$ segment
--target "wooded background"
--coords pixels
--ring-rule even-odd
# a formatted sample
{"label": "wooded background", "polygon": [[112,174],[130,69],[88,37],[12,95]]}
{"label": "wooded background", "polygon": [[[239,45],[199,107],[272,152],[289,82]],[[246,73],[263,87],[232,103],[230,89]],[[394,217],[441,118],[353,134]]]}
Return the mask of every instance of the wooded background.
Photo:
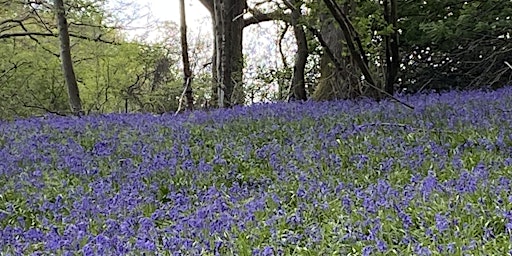
{"label": "wooded background", "polygon": [[[443,0],[425,1],[421,0],[348,0],[344,1],[270,0],[247,1],[235,0],[199,0],[211,13],[213,39],[192,37],[185,23],[164,22],[157,24],[160,31],[164,32],[158,43],[130,38],[125,25],[129,22],[117,16],[115,10],[109,9],[107,0],[0,0],[0,119],[43,115],[49,113],[62,115],[121,112],[140,112],[167,113],[179,110],[229,106],[265,101],[354,99],[368,97],[376,99],[393,98],[399,93],[411,93],[457,89],[497,88],[512,84],[511,54],[512,50],[512,1],[495,0],[477,1]],[[243,53],[243,42],[246,29],[263,22],[273,22],[281,29],[276,41],[280,48],[288,33],[292,33],[295,47],[280,49],[282,68],[252,70],[256,75],[247,80],[246,57]],[[293,62],[288,63],[286,54],[295,53]],[[182,16],[189,11],[182,0]]]}

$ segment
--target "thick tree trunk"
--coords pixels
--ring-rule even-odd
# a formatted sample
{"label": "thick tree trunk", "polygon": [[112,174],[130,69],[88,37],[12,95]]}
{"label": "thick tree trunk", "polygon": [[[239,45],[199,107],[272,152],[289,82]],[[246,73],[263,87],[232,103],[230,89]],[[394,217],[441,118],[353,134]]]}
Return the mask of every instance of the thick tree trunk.
{"label": "thick tree trunk", "polygon": [[313,95],[314,99],[319,100],[348,99],[356,98],[362,95],[362,91],[361,74],[350,55],[347,52],[344,36],[340,28],[334,23],[329,15],[325,14],[320,17],[321,27],[317,37],[320,37],[324,49],[324,53],[321,57],[320,64],[320,75],[319,83]]}
{"label": "thick tree trunk", "polygon": [[294,70],[291,85],[292,92],[290,98],[296,100],[307,100],[307,95],[305,87],[305,67],[307,62],[307,58],[309,53],[308,50],[307,39],[304,30],[302,26],[299,22],[302,15],[300,8],[302,4],[302,1],[292,0],[289,2],[284,1],[292,11],[291,17],[291,21],[293,28],[297,45],[297,50],[295,60]]}
{"label": "thick tree trunk", "polygon": [[[187,29],[185,7],[184,0],[180,0],[180,29],[181,37],[182,59],[183,63],[184,85],[184,92],[187,103],[187,110],[194,110],[194,102],[192,86],[192,73],[190,68],[190,64],[188,52]],[[180,100],[180,106],[181,104],[181,99]]]}
{"label": "thick tree trunk", "polygon": [[[321,59],[321,76],[320,81],[314,94],[314,98],[318,100],[343,99],[351,99],[363,96],[365,97],[380,98],[380,85],[377,83],[369,69],[369,64],[355,31],[347,17],[355,8],[356,3],[352,1],[346,2],[342,9],[332,1],[323,1],[328,5],[330,12],[323,15],[320,19],[322,25],[320,35],[325,42],[326,46],[332,55],[324,54]],[[336,24],[331,20],[334,15]],[[363,75],[365,81],[362,80]]]}
{"label": "thick tree trunk", "polygon": [[200,0],[211,13],[214,26],[214,56],[212,68],[213,68],[214,86],[214,92],[218,107],[228,107],[239,104],[243,104],[245,96],[243,92],[242,77],[243,64],[242,43],[242,39],[244,24],[243,13],[246,7],[246,1],[236,0]]}
{"label": "thick tree trunk", "polygon": [[72,59],[70,47],[70,39],[69,35],[68,26],[63,0],[54,0],[54,5],[56,16],[58,22],[57,25],[59,30],[60,48],[61,52],[60,55],[62,66],[64,76],[68,91],[69,98],[71,110],[76,115],[82,115],[82,108],[76,77],[74,72]]}

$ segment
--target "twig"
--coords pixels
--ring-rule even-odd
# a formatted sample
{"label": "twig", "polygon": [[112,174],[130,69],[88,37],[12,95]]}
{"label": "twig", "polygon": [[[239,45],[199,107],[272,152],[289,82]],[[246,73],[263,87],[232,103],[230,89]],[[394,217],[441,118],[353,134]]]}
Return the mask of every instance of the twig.
{"label": "twig", "polygon": [[433,79],[434,78],[430,78],[428,81],[421,86],[419,91],[417,92],[420,93],[421,93],[425,87],[429,84],[430,84]]}
{"label": "twig", "polygon": [[363,124],[358,126],[358,128],[362,128],[370,126],[392,126],[404,128],[413,128],[406,124],[394,123],[369,123],[367,124]]}
{"label": "twig", "polygon": [[512,68],[512,66],[509,62],[505,61],[504,62],[511,70]]}
{"label": "twig", "polygon": [[178,108],[176,112],[175,111],[175,116],[178,115],[181,110],[182,106],[183,99],[185,95],[187,89],[188,89],[190,81],[190,77],[187,77],[186,86],[184,86],[184,89],[180,97],[179,102]]}
{"label": "twig", "polygon": [[67,114],[60,112],[51,110],[45,107],[39,106],[30,105],[26,104],[23,104],[23,106],[29,108],[33,108],[45,111],[45,112],[53,114],[60,116],[67,116]]}
{"label": "twig", "polygon": [[389,93],[380,88],[379,88],[371,83],[365,80],[366,83],[371,87],[386,95],[386,96],[400,104],[412,110],[416,109],[411,105],[395,97]]}

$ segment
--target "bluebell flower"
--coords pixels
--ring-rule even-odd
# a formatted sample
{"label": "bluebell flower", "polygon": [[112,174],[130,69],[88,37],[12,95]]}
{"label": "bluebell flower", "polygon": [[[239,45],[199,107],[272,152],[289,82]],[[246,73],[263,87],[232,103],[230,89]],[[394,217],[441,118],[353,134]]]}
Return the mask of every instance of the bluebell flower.
{"label": "bluebell flower", "polygon": [[372,253],[374,249],[372,246],[367,246],[363,248],[362,251],[362,255],[364,256],[368,256],[372,255]]}
{"label": "bluebell flower", "polygon": [[379,239],[376,244],[377,248],[379,251],[380,252],[384,252],[388,250],[388,246],[386,242],[384,241]]}
{"label": "bluebell flower", "polygon": [[445,215],[440,213],[436,213],[435,216],[436,227],[439,232],[442,233],[449,229],[449,222]]}

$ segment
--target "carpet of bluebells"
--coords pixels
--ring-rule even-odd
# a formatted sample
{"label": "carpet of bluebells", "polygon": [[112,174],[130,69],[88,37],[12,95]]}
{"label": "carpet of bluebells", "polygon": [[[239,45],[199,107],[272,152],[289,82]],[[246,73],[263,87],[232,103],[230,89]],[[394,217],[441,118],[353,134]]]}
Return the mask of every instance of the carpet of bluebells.
{"label": "carpet of bluebells", "polygon": [[492,92],[480,91],[400,96],[403,100],[416,107],[413,111],[391,101],[372,102],[368,100],[350,101],[265,104],[231,109],[158,116],[143,114],[92,116],[77,118],[60,117],[24,119],[0,124],[0,255],[508,255],[512,249],[512,87]]}

